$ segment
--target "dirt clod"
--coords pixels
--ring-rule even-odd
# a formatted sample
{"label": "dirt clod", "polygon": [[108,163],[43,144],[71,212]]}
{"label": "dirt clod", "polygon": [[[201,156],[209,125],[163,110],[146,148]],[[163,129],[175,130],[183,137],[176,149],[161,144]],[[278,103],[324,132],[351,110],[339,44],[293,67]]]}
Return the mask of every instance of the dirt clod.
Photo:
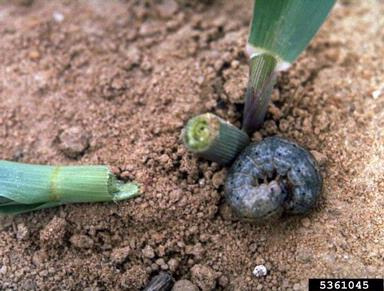
{"label": "dirt clod", "polygon": [[218,189],[219,187],[224,185],[224,182],[226,177],[227,171],[228,170],[224,169],[220,171],[215,173],[212,178],[212,183],[215,188]]}
{"label": "dirt clod", "polygon": [[25,240],[27,239],[29,235],[29,231],[25,224],[23,223],[19,223],[17,226],[17,231],[16,236],[18,240]]}
{"label": "dirt clod", "polygon": [[60,245],[63,243],[64,236],[66,231],[66,227],[67,223],[66,223],[65,219],[55,216],[40,232],[40,240],[42,244],[42,246],[47,246],[45,245],[51,246],[51,245],[55,246]]}
{"label": "dirt clod", "polygon": [[152,247],[148,245],[147,246],[143,248],[142,252],[144,256],[145,257],[151,259],[155,257],[155,253]]}
{"label": "dirt clod", "polygon": [[135,265],[129,269],[123,274],[121,275],[120,280],[120,285],[122,288],[126,288],[128,290],[138,290],[144,287],[145,284],[148,280],[148,275],[145,269],[139,265]]}
{"label": "dirt clod", "polygon": [[180,280],[175,283],[172,289],[172,291],[199,291],[199,288],[190,281],[188,280],[182,279],[184,280]]}
{"label": "dirt clod", "polygon": [[31,50],[28,55],[31,60],[36,60],[40,58],[40,54],[39,52],[35,50]]}
{"label": "dirt clod", "polygon": [[89,236],[80,234],[75,234],[77,235],[73,235],[70,239],[70,241],[72,244],[74,246],[81,249],[87,249],[91,248],[94,244],[94,241]]}
{"label": "dirt clod", "polygon": [[312,149],[311,153],[314,157],[320,166],[324,166],[327,162],[328,158],[323,154],[317,151],[313,150]]}
{"label": "dirt clod", "polygon": [[5,265],[3,265],[0,269],[0,275],[5,275],[7,273],[8,267]]}
{"label": "dirt clod", "polygon": [[86,151],[89,146],[89,134],[82,129],[84,128],[77,126],[66,129],[62,132],[59,137],[59,147],[62,152],[69,158],[75,159],[81,156]]}
{"label": "dirt clod", "polygon": [[48,257],[48,255],[45,249],[43,249],[35,252],[32,257],[32,262],[35,266],[40,267],[47,261]]}
{"label": "dirt clod", "polygon": [[309,218],[306,217],[306,218],[301,219],[301,224],[306,228],[310,227],[311,222]]}
{"label": "dirt clod", "polygon": [[228,286],[229,284],[229,278],[227,276],[223,275],[218,278],[218,282],[219,286],[223,287],[224,288]]}
{"label": "dirt clod", "polygon": [[197,264],[192,267],[191,272],[191,278],[192,282],[196,284],[202,291],[207,291],[214,290],[214,289],[216,285],[217,274],[209,267],[204,265]]}
{"label": "dirt clod", "polygon": [[165,18],[169,18],[175,14],[177,12],[178,8],[178,3],[174,0],[164,0],[161,4],[157,6],[157,9],[161,17]]}
{"label": "dirt clod", "polygon": [[128,245],[127,247],[117,248],[112,251],[111,256],[111,260],[116,264],[120,264],[124,262],[132,252],[130,247]]}

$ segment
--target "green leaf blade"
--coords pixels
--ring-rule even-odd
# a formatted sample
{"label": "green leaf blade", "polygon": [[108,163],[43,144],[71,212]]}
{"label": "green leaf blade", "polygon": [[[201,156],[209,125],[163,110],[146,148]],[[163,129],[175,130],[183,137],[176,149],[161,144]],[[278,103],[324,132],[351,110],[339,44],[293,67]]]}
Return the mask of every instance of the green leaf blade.
{"label": "green leaf blade", "polygon": [[248,42],[250,47],[250,52],[268,52],[275,56],[281,62],[292,63],[306,47],[321,26],[335,2],[335,0],[256,0],[254,5],[253,16],[249,38]]}

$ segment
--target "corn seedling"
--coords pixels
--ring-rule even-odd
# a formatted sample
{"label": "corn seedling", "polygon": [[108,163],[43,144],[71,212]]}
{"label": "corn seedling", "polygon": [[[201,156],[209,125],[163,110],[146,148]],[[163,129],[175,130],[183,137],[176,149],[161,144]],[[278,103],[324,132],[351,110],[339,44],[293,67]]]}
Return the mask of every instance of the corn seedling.
{"label": "corn seedling", "polygon": [[241,130],[221,119],[209,113],[192,118],[185,127],[183,135],[184,142],[189,150],[209,160],[228,165],[250,141],[247,135],[251,135],[263,122],[276,78],[277,72],[288,68],[305,48],[318,30],[336,1],[334,0],[255,0],[247,48],[250,58],[250,70],[243,117],[243,126]]}
{"label": "corn seedling", "polygon": [[250,73],[249,82],[247,88],[243,120],[243,130],[251,135],[263,122],[270,98],[271,93],[275,80],[276,72],[287,69],[296,59],[309,43],[324,21],[336,0],[322,0],[318,1],[310,0],[255,0],[247,47],[247,51],[250,57]]}
{"label": "corn seedling", "polygon": [[57,166],[35,165],[4,161],[0,161],[0,214],[17,214],[60,205],[70,203],[93,202],[116,201],[122,200],[137,196],[139,193],[139,188],[137,184],[133,183],[124,183],[118,180],[106,166]]}

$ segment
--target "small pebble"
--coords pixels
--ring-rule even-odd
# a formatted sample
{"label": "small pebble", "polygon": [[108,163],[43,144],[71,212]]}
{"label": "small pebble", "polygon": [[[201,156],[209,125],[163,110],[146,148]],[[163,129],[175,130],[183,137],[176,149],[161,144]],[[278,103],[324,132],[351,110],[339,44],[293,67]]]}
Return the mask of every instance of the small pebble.
{"label": "small pebble", "polygon": [[310,151],[312,155],[313,155],[317,162],[318,162],[319,166],[322,166],[326,164],[328,159],[327,156],[317,151],[314,150]]}
{"label": "small pebble", "polygon": [[159,27],[157,22],[145,21],[147,22],[143,22],[140,26],[139,33],[142,37],[144,37],[152,36],[159,32]]}
{"label": "small pebble", "polygon": [[156,260],[155,263],[160,266],[166,265],[165,264],[165,262],[163,258],[160,258]]}
{"label": "small pebble", "polygon": [[190,281],[188,280],[183,280],[185,279],[181,280],[180,280],[175,283],[172,289],[172,291],[199,291],[199,288]]}
{"label": "small pebble", "polygon": [[34,61],[40,58],[40,54],[37,50],[33,50],[29,52],[28,55],[30,59]]}
{"label": "small pebble", "polygon": [[227,276],[223,275],[219,277],[218,282],[219,285],[224,288],[228,286],[229,282],[229,280]]}
{"label": "small pebble", "polygon": [[233,60],[231,63],[231,67],[235,69],[239,67],[240,63],[238,60]]}
{"label": "small pebble", "polygon": [[55,21],[59,23],[63,21],[64,19],[64,15],[61,13],[57,11],[55,11],[54,13],[53,11],[52,17],[54,20]]}
{"label": "small pebble", "polygon": [[0,231],[1,231],[11,226],[12,226],[14,218],[14,216],[10,215],[0,215]]}
{"label": "small pebble", "polygon": [[167,269],[168,271],[169,267],[167,264],[164,264],[160,266],[162,270],[166,271]]}
{"label": "small pebble", "polygon": [[117,248],[113,250],[110,257],[113,263],[114,262],[116,264],[121,264],[125,262],[131,252],[131,249],[128,245],[127,247]]}
{"label": "small pebble", "polygon": [[313,256],[311,250],[304,247],[303,247],[299,249],[298,249],[296,253],[296,260],[302,263],[306,264],[312,261],[313,260]]}
{"label": "small pebble", "polygon": [[176,1],[174,0],[164,0],[161,4],[157,6],[157,9],[160,16],[164,18],[169,18],[173,16],[178,10],[178,5]]}
{"label": "small pebble", "polygon": [[260,142],[263,138],[262,134],[259,132],[257,131],[253,133],[252,140],[254,142]]}
{"label": "small pebble", "polygon": [[207,291],[214,290],[216,285],[217,274],[209,267],[204,265],[197,264],[192,267],[191,272],[191,278],[192,282],[196,284],[202,291]]}
{"label": "small pebble", "polygon": [[179,263],[180,262],[176,259],[173,258],[169,260],[168,263],[168,264],[170,271],[174,272],[178,269]]}
{"label": "small pebble", "polygon": [[42,249],[35,252],[32,257],[32,263],[36,266],[38,267],[43,265],[46,261],[48,259],[48,255],[46,251]]}
{"label": "small pebble", "polygon": [[239,219],[236,216],[236,215],[229,205],[226,203],[224,203],[219,206],[219,212],[224,221],[235,221]]}
{"label": "small pebble", "polygon": [[78,248],[82,248],[86,249],[91,248],[94,244],[93,240],[88,236],[87,235],[75,234],[77,235],[73,235],[70,239],[71,244]]}
{"label": "small pebble", "polygon": [[140,51],[137,47],[133,46],[132,46],[127,50],[126,55],[126,64],[125,64],[128,69],[134,66],[135,65],[140,63],[141,59],[141,53]]}
{"label": "small pebble", "polygon": [[21,223],[17,225],[17,231],[16,236],[18,240],[25,240],[27,239],[29,235],[29,231],[27,227],[26,227],[24,223]]}
{"label": "small pebble", "polygon": [[217,189],[224,184],[224,181],[226,177],[227,172],[226,169],[224,169],[220,171],[215,173],[212,178],[212,182],[213,186]]}
{"label": "small pebble", "polygon": [[76,126],[64,130],[59,137],[59,149],[69,158],[75,159],[83,155],[89,146],[89,133],[85,132],[83,128]]}
{"label": "small pebble", "polygon": [[296,282],[293,286],[293,290],[298,291],[303,290],[301,286],[301,284],[297,283]]}
{"label": "small pebble", "polygon": [[162,164],[166,164],[169,160],[170,162],[170,159],[168,155],[166,154],[161,155],[159,158],[159,162]]}
{"label": "small pebble", "polygon": [[142,250],[142,252],[144,256],[145,257],[151,259],[155,257],[155,253],[152,247],[148,245]]}
{"label": "small pebble", "polygon": [[263,277],[267,275],[267,268],[263,265],[258,265],[254,268],[253,272],[252,272],[255,277]]}
{"label": "small pebble", "polygon": [[40,232],[40,240],[44,246],[47,242],[50,245],[60,245],[63,243],[64,235],[65,235],[67,222],[66,223],[65,219],[61,218],[55,216]]}
{"label": "small pebble", "polygon": [[268,112],[272,114],[272,116],[275,121],[280,119],[281,118],[283,114],[281,110],[272,103],[269,107],[268,110]]}
{"label": "small pebble", "polygon": [[3,275],[7,273],[7,267],[8,266],[4,265],[0,268],[0,275]]}
{"label": "small pebble", "polygon": [[154,271],[158,271],[159,270],[159,266],[155,263],[152,263],[151,266],[151,270]]}
{"label": "small pebble", "polygon": [[306,228],[308,228],[311,224],[311,222],[309,218],[303,218],[301,221],[302,225]]}
{"label": "small pebble", "polygon": [[372,94],[373,99],[375,99],[375,100],[379,98],[384,92],[384,85],[383,83],[382,87],[377,90],[373,91]]}

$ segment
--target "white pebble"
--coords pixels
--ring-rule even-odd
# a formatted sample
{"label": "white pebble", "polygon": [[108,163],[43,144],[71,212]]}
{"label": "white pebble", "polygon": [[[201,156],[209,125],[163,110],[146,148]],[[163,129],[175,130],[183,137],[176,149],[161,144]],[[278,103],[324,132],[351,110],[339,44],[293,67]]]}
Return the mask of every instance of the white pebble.
{"label": "white pebble", "polygon": [[62,13],[55,11],[52,16],[55,21],[59,23],[63,21],[64,19],[64,15]]}
{"label": "white pebble", "polygon": [[253,271],[253,275],[257,277],[263,277],[267,275],[267,268],[263,265],[257,265],[254,269]]}
{"label": "white pebble", "polygon": [[8,266],[4,265],[0,268],[0,274],[4,275],[5,274],[7,273],[7,267]]}
{"label": "white pebble", "polygon": [[384,92],[384,83],[379,89],[372,92],[372,95],[373,99],[378,99]]}

